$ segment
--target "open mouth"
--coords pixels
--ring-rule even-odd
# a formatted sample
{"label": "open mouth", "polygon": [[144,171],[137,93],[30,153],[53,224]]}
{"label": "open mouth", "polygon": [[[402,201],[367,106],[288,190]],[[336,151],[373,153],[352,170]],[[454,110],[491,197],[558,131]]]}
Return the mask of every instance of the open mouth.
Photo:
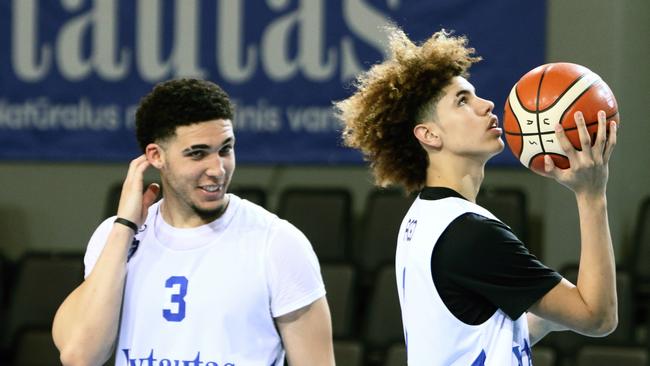
{"label": "open mouth", "polygon": [[214,184],[216,185],[205,185],[198,187],[205,191],[209,193],[216,193],[221,191],[222,189],[222,185],[218,184],[220,185]]}
{"label": "open mouth", "polygon": [[488,130],[491,129],[499,128],[498,119],[496,116],[492,116],[491,120],[490,118],[490,123],[488,127]]}

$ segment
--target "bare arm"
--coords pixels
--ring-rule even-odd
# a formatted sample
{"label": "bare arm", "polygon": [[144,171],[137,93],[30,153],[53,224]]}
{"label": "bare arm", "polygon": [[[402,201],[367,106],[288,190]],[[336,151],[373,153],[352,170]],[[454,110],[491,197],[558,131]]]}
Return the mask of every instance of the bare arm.
{"label": "bare arm", "polygon": [[[107,242],[93,270],[83,283],[67,297],[57,311],[53,323],[52,333],[55,344],[60,352],[61,362],[65,365],[101,365],[108,359],[116,339],[126,273],[127,253],[134,234],[133,230],[121,224],[114,224],[108,237]],[[117,216],[133,221],[140,226],[144,221],[147,209],[154,201],[159,189],[156,185],[151,185],[143,195],[142,190],[143,173],[150,163],[142,156],[132,161],[124,183]]]}
{"label": "bare arm", "polygon": [[556,129],[556,134],[569,159],[571,167],[566,170],[557,169],[549,159],[545,160],[547,176],[552,177],[575,193],[580,220],[581,250],[578,278],[575,286],[564,279],[529,309],[535,315],[585,335],[594,336],[605,336],[613,331],[617,324],[617,305],[615,263],[607,213],[606,187],[608,175],[608,162],[616,142],[616,125],[611,122],[609,140],[606,136],[607,123],[601,110],[599,114],[598,132],[594,146],[590,146],[590,140],[582,114],[576,113],[576,121],[582,147],[580,152],[573,148],[561,128]]}
{"label": "bare arm", "polygon": [[532,346],[535,344],[550,332],[567,330],[567,328],[559,324],[555,323],[543,318],[537,316],[532,313],[528,312],[527,314],[527,320],[529,331],[530,345]]}
{"label": "bare arm", "polygon": [[307,306],[295,311],[277,318],[276,321],[287,355],[287,361],[290,366],[330,366],[335,365],[333,349],[331,322],[329,309],[325,296]]}

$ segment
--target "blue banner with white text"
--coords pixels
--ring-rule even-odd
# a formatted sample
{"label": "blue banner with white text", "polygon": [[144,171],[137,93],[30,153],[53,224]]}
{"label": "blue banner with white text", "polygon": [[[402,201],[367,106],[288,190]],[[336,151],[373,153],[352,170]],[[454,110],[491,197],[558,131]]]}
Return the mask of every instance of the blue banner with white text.
{"label": "blue banner with white text", "polygon": [[[235,132],[237,136],[237,162],[247,164],[341,164],[362,162],[360,154],[341,145],[339,124],[333,115],[332,102],[346,97],[353,91],[351,84],[357,74],[383,59],[387,41],[383,26],[391,22],[403,28],[412,39],[419,42],[442,28],[466,35],[483,60],[472,68],[470,81],[476,86],[477,94],[495,102],[497,115],[501,116],[507,93],[522,74],[544,62],[546,2],[508,0],[100,0],[0,0],[0,160],[81,161],[127,161],[140,154],[134,135],[134,117],[138,102],[158,82],[176,77],[192,76],[212,80],[224,88],[236,103]],[[507,148],[490,163],[496,165],[519,165]]]}

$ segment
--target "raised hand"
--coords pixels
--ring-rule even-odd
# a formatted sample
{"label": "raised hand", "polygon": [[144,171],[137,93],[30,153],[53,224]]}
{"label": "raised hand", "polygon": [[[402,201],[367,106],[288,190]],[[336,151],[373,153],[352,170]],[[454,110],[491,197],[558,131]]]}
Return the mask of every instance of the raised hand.
{"label": "raised hand", "polygon": [[[576,112],[574,115],[581,145],[581,150],[575,149],[566,136],[564,130],[560,124],[556,125],[555,133],[561,146],[570,162],[570,169],[561,169],[556,167],[549,155],[544,157],[545,176],[551,177],[577,194],[605,194],[608,177],[608,163],[616,143],[617,133],[617,124],[613,121],[607,122],[605,113],[599,110],[598,117],[598,129],[595,142],[591,146],[591,141],[582,112]],[[609,134],[606,132],[609,124]]]}
{"label": "raised hand", "polygon": [[155,201],[160,189],[159,185],[155,183],[150,184],[143,193],[144,173],[150,165],[145,155],[142,155],[131,161],[125,180],[122,187],[118,209],[117,216],[131,221],[141,226],[146,219],[148,209]]}

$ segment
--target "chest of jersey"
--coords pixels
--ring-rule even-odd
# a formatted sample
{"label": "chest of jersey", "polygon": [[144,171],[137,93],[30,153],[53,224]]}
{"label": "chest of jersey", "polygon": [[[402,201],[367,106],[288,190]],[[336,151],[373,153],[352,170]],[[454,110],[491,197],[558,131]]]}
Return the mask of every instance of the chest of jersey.
{"label": "chest of jersey", "polygon": [[396,255],[396,278],[408,353],[409,365],[468,365],[485,366],[522,365],[530,363],[530,350],[525,315],[518,319],[513,320],[500,310],[484,323],[479,325],[467,325],[453,316],[440,297],[432,279],[431,270],[431,256],[436,242],[449,223],[464,212],[476,212],[486,217],[495,218],[489,212],[475,205],[456,198],[450,198],[444,200],[429,202],[416,200],[404,219],[400,229]]}
{"label": "chest of jersey", "polygon": [[235,234],[224,235],[200,247],[189,250],[173,250],[158,242],[152,232],[141,239],[136,254],[129,260],[123,306],[118,355],[130,364],[132,360],[144,360],[147,365],[149,355],[160,360],[166,359],[172,362],[192,361],[199,357],[204,364],[235,365],[246,359],[252,344],[267,343],[262,349],[280,349],[280,342],[270,312],[269,297],[263,257],[259,238],[231,238]]}

